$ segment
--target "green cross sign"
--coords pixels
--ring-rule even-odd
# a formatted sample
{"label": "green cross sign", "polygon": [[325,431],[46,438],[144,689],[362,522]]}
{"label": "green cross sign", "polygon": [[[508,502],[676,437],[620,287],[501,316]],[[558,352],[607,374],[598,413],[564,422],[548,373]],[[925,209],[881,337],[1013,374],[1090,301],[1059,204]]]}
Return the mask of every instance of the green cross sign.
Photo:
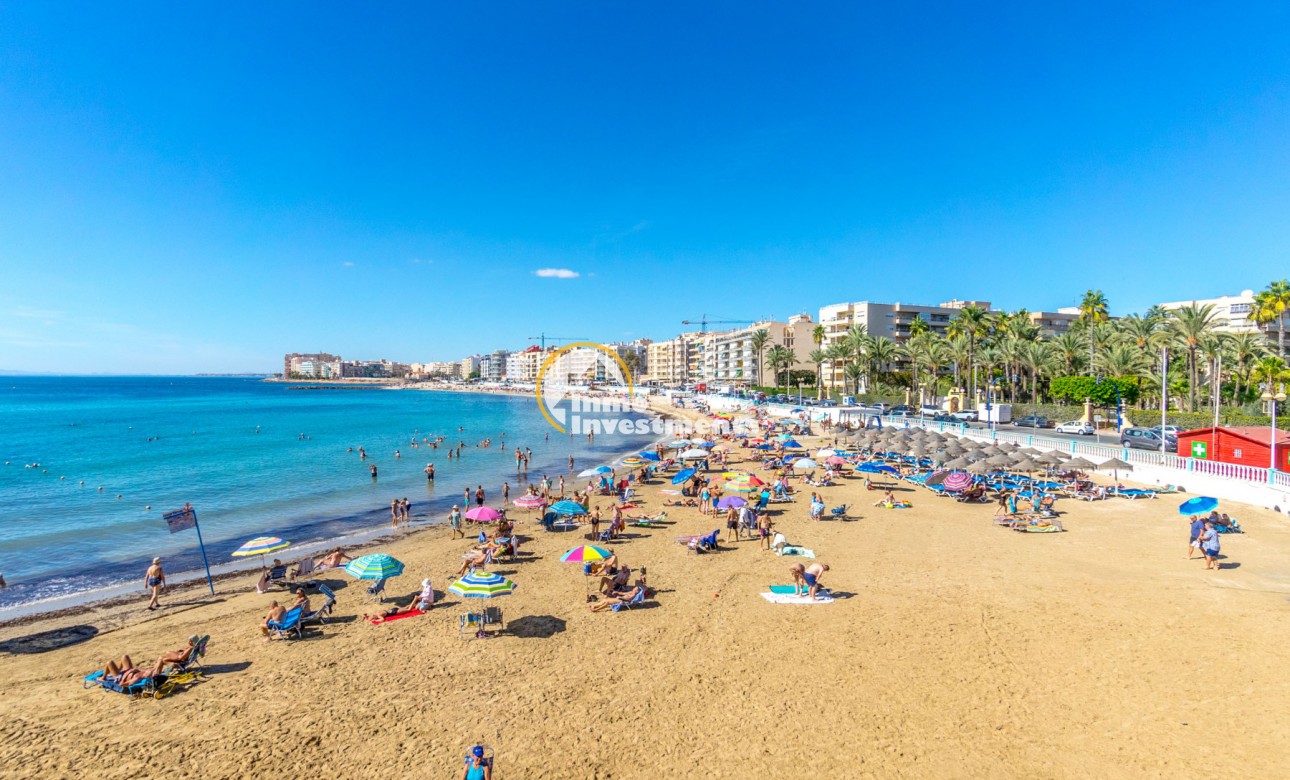
{"label": "green cross sign", "polygon": [[1191,444],[1191,456],[1200,459],[1207,459],[1207,454],[1208,450],[1207,443],[1200,441],[1193,441]]}

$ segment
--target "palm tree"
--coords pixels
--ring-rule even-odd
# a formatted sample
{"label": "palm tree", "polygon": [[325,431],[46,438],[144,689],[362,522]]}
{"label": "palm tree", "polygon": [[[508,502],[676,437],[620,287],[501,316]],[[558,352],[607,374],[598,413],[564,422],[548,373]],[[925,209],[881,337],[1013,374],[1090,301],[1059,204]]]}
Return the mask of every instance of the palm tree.
{"label": "palm tree", "polygon": [[764,379],[762,371],[763,352],[770,341],[770,333],[765,329],[758,329],[751,334],[749,338],[750,346],[754,352],[756,357],[757,381],[764,386]]}
{"label": "palm tree", "polygon": [[1020,364],[1025,343],[1014,337],[1006,337],[997,345],[1005,370],[1005,384],[1009,389],[1009,400],[1013,403],[1017,402],[1017,392],[1016,381],[1020,373]]}
{"label": "palm tree", "polygon": [[[842,343],[836,342],[824,350],[826,358],[830,365],[831,377],[838,371],[840,364],[844,364],[846,359],[846,348]],[[845,395],[846,387],[846,377],[844,372],[843,377],[843,392]]]}
{"label": "palm tree", "polygon": [[1278,355],[1284,358],[1286,354],[1285,347],[1285,315],[1290,306],[1290,282],[1283,280],[1270,283],[1268,288],[1256,294],[1249,318],[1266,331],[1275,323],[1278,331]]}
{"label": "palm tree", "polygon": [[893,341],[885,337],[878,337],[870,341],[866,355],[868,370],[868,380],[870,387],[876,387],[875,372],[879,374],[885,373],[890,367],[890,363],[895,360],[898,355],[898,345]]}
{"label": "palm tree", "polygon": [[1055,353],[1062,364],[1065,375],[1070,376],[1075,374],[1084,359],[1084,342],[1077,333],[1067,331],[1059,334],[1050,342]]}
{"label": "palm tree", "polygon": [[946,340],[947,350],[947,358],[953,364],[954,386],[962,388],[962,370],[970,363],[969,342],[965,336],[955,336]]}
{"label": "palm tree", "polygon": [[1088,327],[1090,365],[1095,364],[1096,325],[1109,319],[1108,304],[1105,295],[1099,290],[1087,290],[1079,304],[1080,320]]}
{"label": "palm tree", "polygon": [[1059,364],[1059,358],[1049,343],[1035,340],[1021,340],[1020,363],[1023,369],[1028,372],[1031,380],[1030,397],[1032,403],[1039,403],[1039,382],[1041,377],[1049,376]]}
{"label": "palm tree", "polygon": [[1107,345],[1097,356],[1097,364],[1094,368],[1099,372],[1118,379],[1134,377],[1140,377],[1151,370],[1151,364],[1144,355],[1133,343],[1126,341],[1119,341]]}
{"label": "palm tree", "polygon": [[859,387],[859,382],[864,372],[863,366],[857,362],[848,364],[844,370],[844,379],[850,379],[855,386]]}
{"label": "palm tree", "polygon": [[1190,304],[1170,311],[1168,326],[1178,345],[1186,351],[1189,383],[1189,396],[1188,411],[1196,412],[1199,375],[1199,356],[1202,344],[1218,325],[1225,322],[1215,314],[1215,306],[1211,304],[1198,305]]}
{"label": "palm tree", "polygon": [[[988,314],[984,308],[970,305],[960,309],[951,322],[947,331],[949,336],[962,336],[968,338],[968,369],[970,373],[975,365],[975,349],[977,340],[985,336],[988,332]],[[975,404],[976,390],[975,374],[973,372],[971,380],[971,386],[969,396]]]}
{"label": "palm tree", "polygon": [[921,315],[915,315],[914,319],[910,324],[909,330],[911,338],[928,333],[931,329],[927,321],[923,319]]}
{"label": "palm tree", "polygon": [[1242,381],[1249,385],[1249,375],[1253,367],[1254,362],[1268,354],[1267,349],[1256,334],[1248,332],[1243,332],[1234,335],[1229,342],[1229,348],[1233,364],[1232,375],[1234,384],[1233,399],[1233,406],[1241,406]]}
{"label": "palm tree", "polygon": [[[790,368],[797,363],[797,357],[793,349],[782,345],[772,345],[767,353],[767,359],[775,376],[777,390],[780,385],[780,372]],[[788,378],[785,376],[785,387],[788,383]]]}
{"label": "palm tree", "polygon": [[[858,362],[863,360],[869,346],[870,338],[865,324],[853,324],[847,330],[843,337],[843,341],[849,346],[850,356]],[[855,386],[855,391],[860,390],[858,381]]]}
{"label": "palm tree", "polygon": [[817,348],[809,352],[808,360],[816,365],[816,373],[817,399],[823,399],[824,395],[822,376],[822,364],[829,360],[828,353],[824,350]]}

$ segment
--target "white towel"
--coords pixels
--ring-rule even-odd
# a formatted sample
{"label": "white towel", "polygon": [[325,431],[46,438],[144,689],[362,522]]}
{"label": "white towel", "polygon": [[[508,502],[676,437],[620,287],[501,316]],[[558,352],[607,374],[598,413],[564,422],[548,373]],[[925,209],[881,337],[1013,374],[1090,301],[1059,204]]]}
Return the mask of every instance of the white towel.
{"label": "white towel", "polygon": [[761,592],[760,596],[769,602],[776,604],[799,604],[803,605],[824,604],[833,603],[834,598],[827,595],[820,595],[813,599],[806,595],[780,594],[765,592]]}
{"label": "white towel", "polygon": [[814,559],[816,556],[813,550],[794,546],[785,546],[781,555],[788,556],[804,557]]}

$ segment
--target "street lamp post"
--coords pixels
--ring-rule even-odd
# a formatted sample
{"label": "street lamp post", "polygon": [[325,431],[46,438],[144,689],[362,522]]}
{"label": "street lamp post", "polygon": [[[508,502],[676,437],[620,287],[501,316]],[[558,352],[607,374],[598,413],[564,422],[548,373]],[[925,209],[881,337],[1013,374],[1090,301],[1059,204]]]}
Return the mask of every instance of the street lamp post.
{"label": "street lamp post", "polygon": [[1287,396],[1283,385],[1273,394],[1271,386],[1261,396],[1262,400],[1270,404],[1271,410],[1270,455],[1270,479],[1274,478],[1277,467],[1277,417],[1278,405],[1286,400]]}

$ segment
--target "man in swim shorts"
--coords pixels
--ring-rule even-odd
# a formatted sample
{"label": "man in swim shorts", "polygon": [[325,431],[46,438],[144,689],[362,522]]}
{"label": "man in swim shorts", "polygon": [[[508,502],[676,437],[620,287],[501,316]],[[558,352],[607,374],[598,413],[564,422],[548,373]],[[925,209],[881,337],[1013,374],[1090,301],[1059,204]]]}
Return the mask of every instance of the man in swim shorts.
{"label": "man in swim shorts", "polygon": [[820,579],[829,569],[829,565],[817,562],[807,567],[803,573],[803,579],[808,587],[808,594],[813,600],[817,595],[820,584]]}
{"label": "man in swim shorts", "polygon": [[146,572],[145,583],[146,588],[151,591],[151,599],[147,609],[152,610],[159,608],[159,595],[165,586],[165,575],[160,563],[161,559],[158,557],[153,559],[151,565]]}

